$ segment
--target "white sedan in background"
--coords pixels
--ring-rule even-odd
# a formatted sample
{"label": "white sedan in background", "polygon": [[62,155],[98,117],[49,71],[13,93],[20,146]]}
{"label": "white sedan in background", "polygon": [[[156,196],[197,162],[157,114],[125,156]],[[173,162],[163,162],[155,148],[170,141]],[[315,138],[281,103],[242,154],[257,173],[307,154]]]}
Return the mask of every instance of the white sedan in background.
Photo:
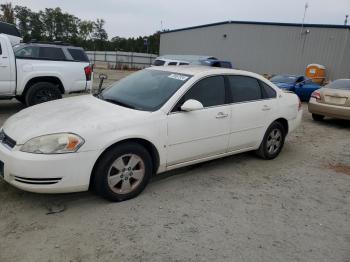
{"label": "white sedan in background", "polygon": [[300,124],[302,112],[299,98],[294,94],[284,92],[260,75],[244,71],[217,68],[184,66],[174,67],[149,68],[130,75],[105,90],[99,96],[85,95],[45,103],[25,109],[8,119],[1,130],[0,137],[0,174],[7,182],[16,187],[27,191],[43,193],[61,193],[83,191],[94,188],[98,194],[113,201],[122,201],[135,197],[144,189],[152,175],[185,166],[238,153],[254,150],[264,159],[273,159],[281,152],[287,134],[292,131]]}

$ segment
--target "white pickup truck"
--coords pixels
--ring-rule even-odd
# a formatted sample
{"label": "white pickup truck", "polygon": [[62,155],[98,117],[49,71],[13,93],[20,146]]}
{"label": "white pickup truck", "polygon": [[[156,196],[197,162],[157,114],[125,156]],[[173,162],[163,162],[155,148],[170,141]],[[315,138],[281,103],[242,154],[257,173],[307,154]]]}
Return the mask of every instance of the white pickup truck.
{"label": "white pickup truck", "polygon": [[23,103],[29,106],[52,100],[59,99],[64,94],[87,91],[91,90],[92,84],[92,68],[87,56],[82,48],[56,43],[35,43],[19,44],[12,46],[10,39],[4,34],[0,34],[0,99],[9,99],[16,98]]}

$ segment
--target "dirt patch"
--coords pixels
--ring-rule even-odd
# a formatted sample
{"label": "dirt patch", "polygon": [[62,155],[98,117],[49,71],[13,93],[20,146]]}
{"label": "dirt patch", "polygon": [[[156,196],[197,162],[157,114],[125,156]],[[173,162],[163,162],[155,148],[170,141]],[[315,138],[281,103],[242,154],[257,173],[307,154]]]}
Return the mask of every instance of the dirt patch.
{"label": "dirt patch", "polygon": [[329,168],[337,172],[338,173],[342,173],[348,175],[350,175],[350,166],[348,165],[338,163],[336,164],[329,164],[328,168]]}
{"label": "dirt patch", "polygon": [[[155,262],[201,262],[205,261],[236,262],[264,261],[273,262],[287,261],[312,262],[350,262],[350,176],[341,173],[349,174],[350,160],[350,122],[326,118],[323,122],[314,122],[307,110],[307,105],[303,104],[304,113],[302,125],[287,137],[284,149],[275,160],[264,161],[249,153],[237,155],[166,173],[155,177],[139,197],[122,203],[111,203],[102,199],[91,192],[59,195],[33,194],[16,189],[0,179],[0,262],[63,262],[67,261],[100,262],[108,261]],[[24,107],[16,101],[0,101],[0,126],[9,117]],[[110,82],[116,81],[129,72],[105,70],[109,76]],[[342,172],[335,176],[334,171]]]}

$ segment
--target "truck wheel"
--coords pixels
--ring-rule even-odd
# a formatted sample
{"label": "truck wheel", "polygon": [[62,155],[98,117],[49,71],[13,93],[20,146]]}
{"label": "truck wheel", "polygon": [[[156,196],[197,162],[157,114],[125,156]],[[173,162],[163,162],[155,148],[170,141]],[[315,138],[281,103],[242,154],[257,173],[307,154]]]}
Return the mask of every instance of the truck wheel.
{"label": "truck wheel", "polygon": [[103,155],[95,167],[93,182],[93,187],[98,194],[111,201],[124,201],[135,197],[141,193],[146,186],[152,174],[152,162],[151,157],[147,150],[142,146],[136,143],[128,142],[116,146]]}
{"label": "truck wheel", "polygon": [[53,100],[60,99],[62,98],[62,95],[59,89],[53,84],[49,82],[40,82],[35,84],[30,87],[29,88],[25,95],[25,102],[27,106],[30,106],[42,103]]}
{"label": "truck wheel", "polygon": [[17,101],[22,102],[20,103],[25,104],[25,100],[23,96],[17,96],[15,97]]}
{"label": "truck wheel", "polygon": [[269,160],[276,158],[278,156],[282,149],[284,144],[286,133],[286,132],[283,126],[278,122],[273,122],[267,130],[264,137],[262,142],[259,148],[256,152],[257,155],[264,159]]}

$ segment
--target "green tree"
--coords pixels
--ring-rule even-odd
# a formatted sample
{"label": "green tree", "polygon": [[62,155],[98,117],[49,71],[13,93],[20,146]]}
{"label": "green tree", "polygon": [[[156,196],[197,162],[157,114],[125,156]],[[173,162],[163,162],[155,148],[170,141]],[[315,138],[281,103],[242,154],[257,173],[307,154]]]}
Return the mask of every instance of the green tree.
{"label": "green tree", "polygon": [[79,37],[80,37],[82,41],[87,41],[85,40],[91,39],[92,35],[92,34],[94,31],[95,23],[92,21],[86,20],[82,20],[84,21],[80,21],[79,26]]}
{"label": "green tree", "polygon": [[17,21],[17,26],[21,33],[21,34],[25,41],[26,40],[29,38],[30,38],[30,18],[32,14],[31,10],[29,8],[21,6],[15,6],[15,8],[14,9]]}
{"label": "green tree", "polygon": [[1,3],[0,8],[2,12],[2,15],[0,17],[1,21],[13,24],[15,24],[15,19],[14,10],[11,3],[4,3],[6,4],[2,4]]}
{"label": "green tree", "polygon": [[44,40],[45,38],[44,34],[45,32],[45,26],[42,20],[43,20],[43,12],[41,11],[37,13],[36,12],[32,12],[30,15],[29,22],[29,28],[31,28],[30,40],[31,39],[40,40]]}
{"label": "green tree", "polygon": [[48,40],[53,40],[54,35],[55,31],[55,25],[54,21],[55,21],[52,8],[45,8],[45,10],[42,14],[43,20],[45,26],[45,30],[44,31],[45,35]]}
{"label": "green tree", "polygon": [[105,43],[108,38],[108,35],[105,29],[104,30],[105,21],[102,19],[97,19],[97,22],[96,20],[94,28],[93,37],[94,39],[97,44],[97,48],[100,50],[105,50]]}

